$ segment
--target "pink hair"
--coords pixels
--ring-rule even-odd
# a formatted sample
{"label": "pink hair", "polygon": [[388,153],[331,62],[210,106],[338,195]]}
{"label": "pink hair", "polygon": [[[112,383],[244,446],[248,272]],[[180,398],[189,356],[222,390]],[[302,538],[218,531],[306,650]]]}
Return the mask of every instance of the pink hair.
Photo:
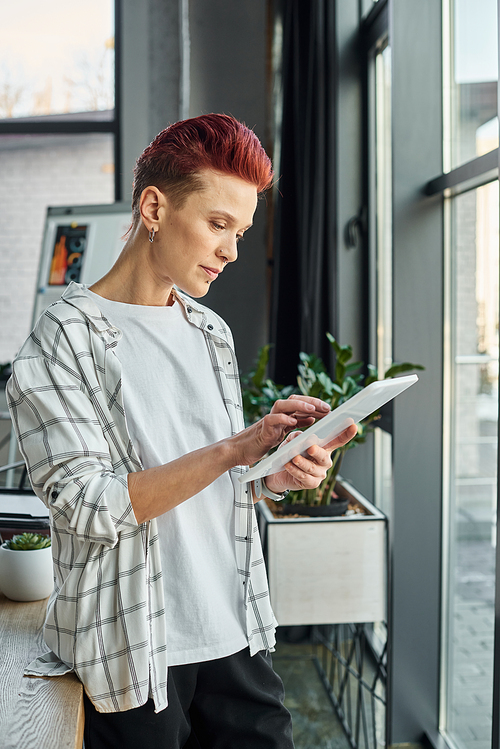
{"label": "pink hair", "polygon": [[254,132],[231,116],[218,114],[208,114],[175,123],[159,133],[138,159],[135,166],[132,205],[134,219],[138,219],[140,197],[144,189],[150,185],[156,186],[172,200],[176,208],[181,208],[188,195],[193,191],[203,189],[203,183],[199,175],[200,170],[209,169],[236,176],[256,186],[259,194],[268,189],[272,182],[273,172],[271,161]]}

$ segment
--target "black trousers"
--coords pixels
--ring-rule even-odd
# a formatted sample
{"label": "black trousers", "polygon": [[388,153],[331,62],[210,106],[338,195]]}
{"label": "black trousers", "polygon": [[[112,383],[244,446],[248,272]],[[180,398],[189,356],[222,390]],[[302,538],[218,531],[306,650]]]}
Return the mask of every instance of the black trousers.
{"label": "black trousers", "polygon": [[251,657],[247,648],[231,656],[211,661],[170,667],[168,674],[168,708],[156,714],[152,698],[139,708],[119,713],[98,713],[85,694],[85,749],[137,749],[143,746],[152,749],[293,749],[291,716],[283,704],[284,692],[282,681],[272,668],[271,656],[262,651]]}

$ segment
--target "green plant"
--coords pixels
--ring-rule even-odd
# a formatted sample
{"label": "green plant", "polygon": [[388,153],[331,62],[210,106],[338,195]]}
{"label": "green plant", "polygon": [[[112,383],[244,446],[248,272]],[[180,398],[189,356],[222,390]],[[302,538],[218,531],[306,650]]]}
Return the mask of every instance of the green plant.
{"label": "green plant", "polygon": [[[380,377],[377,370],[373,365],[366,365],[367,374],[363,373],[365,364],[360,361],[351,362],[353,351],[350,345],[340,345],[330,333],[325,333],[334,351],[335,362],[333,376],[329,375],[322,359],[312,354],[300,353],[300,362],[298,366],[297,388],[277,386],[269,379],[264,378],[269,355],[269,345],[260,349],[256,367],[247,377],[242,379],[244,411],[247,423],[252,423],[268,413],[276,399],[288,397],[293,391],[319,398],[329,403],[333,410]],[[374,429],[374,422],[380,418],[380,412],[376,411],[357,425],[358,431],[356,436],[345,446],[336,450],[332,457],[332,464],[325,479],[317,489],[297,491],[289,494],[287,502],[291,504],[299,503],[309,505],[329,505],[332,499],[335,485],[344,455],[350,449],[365,442],[368,434]],[[394,364],[383,374],[385,379],[415,370],[424,370],[423,366],[407,362]],[[249,382],[252,388],[250,393],[248,386]]]}
{"label": "green plant", "polygon": [[22,551],[43,549],[51,546],[51,541],[50,537],[41,534],[27,533],[25,533],[13,536],[13,538],[5,542],[5,547],[11,550],[20,550]]}
{"label": "green plant", "polygon": [[279,385],[265,377],[271,345],[267,344],[260,349],[254,369],[241,378],[244,417],[247,427],[267,415],[276,401],[280,399],[286,399],[293,393],[298,391],[296,387]]}

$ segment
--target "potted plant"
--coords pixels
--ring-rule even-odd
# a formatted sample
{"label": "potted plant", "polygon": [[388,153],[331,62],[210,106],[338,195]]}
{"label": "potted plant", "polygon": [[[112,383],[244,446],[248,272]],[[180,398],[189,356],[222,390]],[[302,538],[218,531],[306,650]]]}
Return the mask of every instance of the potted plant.
{"label": "potted plant", "polygon": [[[333,463],[325,479],[317,489],[289,493],[285,507],[267,500],[257,503],[260,530],[267,559],[271,599],[278,621],[283,625],[347,623],[385,620],[386,580],[386,517],[353,487],[339,477],[339,471],[345,452],[364,442],[380,417],[380,412],[375,412],[358,424],[358,433],[350,443],[333,454]],[[270,346],[261,348],[255,369],[242,379],[243,402],[247,423],[252,423],[269,411],[276,400],[287,397],[293,392],[321,398],[336,408],[379,377],[375,367],[368,365],[365,373],[363,362],[352,362],[352,346],[341,346],[330,333],[326,333],[335,354],[334,375],[329,375],[323,361],[314,355],[301,352],[296,386],[281,387],[265,376]],[[406,362],[394,365],[385,373],[384,378],[390,377],[424,367]]]}
{"label": "potted plant", "polygon": [[48,597],[52,591],[54,583],[53,576],[51,545],[51,538],[45,535],[30,533],[25,533],[15,536],[0,545],[0,589],[6,597],[14,601],[35,601]]}
{"label": "potted plant", "polygon": [[[352,347],[348,345],[340,345],[330,333],[325,333],[335,353],[334,377],[330,376],[323,361],[313,354],[300,353],[300,362],[298,366],[297,386],[280,386],[265,376],[270,346],[266,345],[260,349],[255,369],[242,378],[243,400],[244,413],[247,424],[253,423],[270,411],[275,401],[281,398],[286,398],[293,393],[298,393],[319,398],[329,403],[333,410],[373,382],[379,379],[377,369],[372,365],[367,365],[367,373],[363,374],[364,363],[360,361],[349,363],[353,355]],[[282,510],[283,514],[307,513],[315,515],[342,514],[346,509],[344,497],[338,497],[336,493],[337,478],[345,452],[365,442],[380,416],[380,411],[376,411],[359,423],[357,435],[346,445],[334,452],[332,466],[329,470],[326,478],[317,489],[292,492],[287,496],[287,503]],[[420,365],[406,362],[399,364],[393,364],[384,374],[384,379],[412,371],[425,369]]]}

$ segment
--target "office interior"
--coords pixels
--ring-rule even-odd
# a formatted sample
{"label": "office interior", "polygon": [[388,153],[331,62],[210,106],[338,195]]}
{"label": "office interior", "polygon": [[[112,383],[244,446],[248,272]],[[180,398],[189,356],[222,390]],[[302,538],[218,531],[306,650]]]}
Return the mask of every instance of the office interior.
{"label": "office interior", "polygon": [[[354,357],[385,372],[394,361],[420,363],[419,382],[393,408],[365,445],[347,454],[341,473],[387,517],[387,621],[365,624],[367,659],[382,658],[383,690],[374,730],[350,735],[350,746],[418,744],[440,749],[486,749],[500,745],[500,553],[497,541],[498,492],[497,465],[499,343],[498,0],[308,0],[92,0],[82,15],[81,3],[55,0],[40,5],[21,0],[7,10],[0,38],[0,256],[1,364],[10,362],[31,328],[47,207],[130,204],[134,160],[160,130],[175,121],[208,112],[228,112],[253,128],[273,160],[277,178],[271,191],[260,202],[253,227],[240,247],[240,259],[215,283],[206,300],[232,327],[242,373],[250,369],[261,346],[272,343],[269,373],[278,383],[294,383],[299,351],[314,353],[333,365],[326,331],[353,347]],[[13,457],[5,418],[0,439],[2,465]]]}

